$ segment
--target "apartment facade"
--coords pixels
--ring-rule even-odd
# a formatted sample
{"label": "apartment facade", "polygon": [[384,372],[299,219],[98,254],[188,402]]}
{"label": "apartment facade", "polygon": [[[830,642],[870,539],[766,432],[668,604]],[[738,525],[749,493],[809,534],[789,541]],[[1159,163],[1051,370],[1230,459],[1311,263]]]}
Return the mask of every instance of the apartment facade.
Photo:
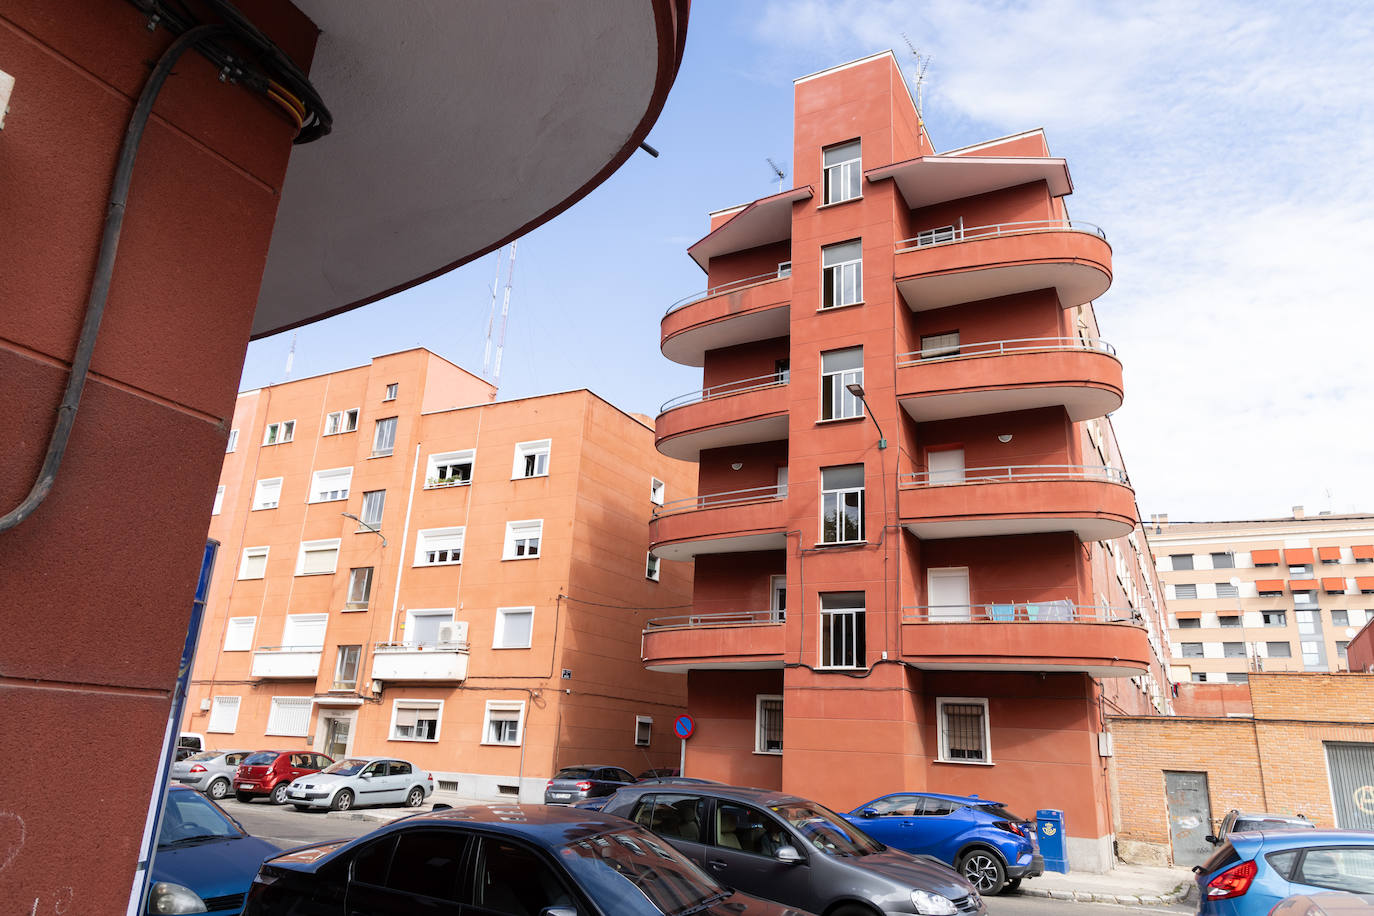
{"label": "apartment facade", "polygon": [[1307,515],[1297,506],[1292,517],[1251,521],[1169,522],[1167,516],[1154,516],[1149,529],[1158,572],[1166,587],[1173,677],[1181,681],[1241,683],[1255,671],[1336,672],[1350,670],[1346,647],[1374,615],[1374,515]]}
{"label": "apartment facade", "polygon": [[204,733],[211,747],[261,747],[400,756],[434,772],[440,783],[470,797],[541,800],[545,780],[566,763],[603,762],[638,769],[677,762],[670,724],[684,706],[685,678],[643,670],[638,654],[645,609],[684,604],[691,596],[691,564],[662,563],[648,556],[647,525],[655,499],[692,494],[695,468],[656,453],[648,420],[625,414],[584,389],[494,404],[490,385],[427,350],[417,349],[375,358],[370,365],[243,393],[238,400],[209,534],[222,543],[197,654],[184,729]]}
{"label": "apartment facade", "polygon": [[706,274],[708,290],[675,303],[661,322],[661,351],[674,362],[703,368],[703,388],[664,404],[656,424],[659,451],[698,464],[698,497],[664,502],[650,525],[654,553],[666,560],[696,560],[691,611],[652,620],[644,633],[646,667],[688,676],[688,707],[698,726],[686,749],[688,774],[793,791],[844,811],[879,794],[906,789],[982,794],[1031,815],[1038,808],[1064,809],[1073,868],[1109,868],[1112,836],[1103,712],[1162,713],[1169,709],[1161,595],[1108,414],[1123,403],[1121,364],[1098,330],[1092,303],[1111,283],[1111,250],[1100,229],[1068,219],[1063,199],[1072,189],[1065,161],[1052,157],[1039,130],[937,155],[890,51],[797,80],[795,87],[794,188],[711,215],[710,233],[688,250]]}

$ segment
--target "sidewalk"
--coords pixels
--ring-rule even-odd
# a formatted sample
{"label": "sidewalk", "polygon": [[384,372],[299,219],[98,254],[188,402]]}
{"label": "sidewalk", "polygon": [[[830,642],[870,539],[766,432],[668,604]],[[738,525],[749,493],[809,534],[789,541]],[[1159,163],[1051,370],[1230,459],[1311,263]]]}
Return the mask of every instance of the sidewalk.
{"label": "sidewalk", "polygon": [[1019,891],[1021,895],[1080,901],[1132,905],[1165,905],[1183,902],[1195,887],[1193,872],[1186,868],[1118,864],[1111,872],[1104,874],[1081,872],[1060,873],[1047,871],[1043,875],[1023,881]]}

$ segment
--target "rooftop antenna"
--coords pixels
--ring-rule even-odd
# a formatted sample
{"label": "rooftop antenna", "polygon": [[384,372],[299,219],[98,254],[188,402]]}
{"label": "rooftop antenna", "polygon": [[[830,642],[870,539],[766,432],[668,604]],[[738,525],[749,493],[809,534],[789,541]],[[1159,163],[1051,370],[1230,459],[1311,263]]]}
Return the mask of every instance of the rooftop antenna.
{"label": "rooftop antenna", "polygon": [[776,176],[779,184],[778,190],[780,194],[784,189],[783,185],[786,175],[785,171],[776,164],[770,157],[766,157],[766,161]]}
{"label": "rooftop antenna", "polygon": [[917,113],[923,120],[923,87],[927,69],[932,59],[932,55],[923,55],[919,49],[915,47],[906,34],[902,33],[903,38],[916,63],[916,72],[913,82]]}
{"label": "rooftop antenna", "polygon": [[296,347],[297,337],[296,333],[293,333],[291,345],[285,363],[285,378],[289,380],[292,372]]}
{"label": "rooftop antenna", "polygon": [[499,385],[503,350],[507,327],[515,261],[518,242],[512,242],[507,267],[507,278],[502,301],[500,323],[493,356],[493,330],[495,326],[496,304],[500,284],[501,262],[501,252],[498,251],[496,275],[492,287],[492,295],[483,365],[483,375],[489,378],[493,386],[491,398],[495,400]]}

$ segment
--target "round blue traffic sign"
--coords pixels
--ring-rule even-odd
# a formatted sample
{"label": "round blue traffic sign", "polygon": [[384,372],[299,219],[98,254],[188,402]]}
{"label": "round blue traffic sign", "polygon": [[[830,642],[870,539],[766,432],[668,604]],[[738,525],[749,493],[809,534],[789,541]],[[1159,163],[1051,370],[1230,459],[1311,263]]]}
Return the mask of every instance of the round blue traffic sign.
{"label": "round blue traffic sign", "polygon": [[682,715],[677,718],[674,725],[675,734],[680,738],[684,740],[690,738],[694,731],[695,727],[695,723],[692,717],[688,715]]}

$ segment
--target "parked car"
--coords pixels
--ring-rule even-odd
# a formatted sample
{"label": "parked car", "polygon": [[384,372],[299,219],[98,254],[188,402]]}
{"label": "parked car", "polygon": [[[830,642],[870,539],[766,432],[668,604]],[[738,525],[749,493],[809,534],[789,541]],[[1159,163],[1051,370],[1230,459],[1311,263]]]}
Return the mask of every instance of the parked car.
{"label": "parked car", "polygon": [[184,732],[179,734],[174,750],[173,762],[178,762],[205,749],[204,735],[197,733]]}
{"label": "parked car", "polygon": [[672,767],[662,767],[658,768],[650,768],[640,773],[636,778],[637,781],[668,777],[676,777],[680,775],[680,769]]}
{"label": "parked car", "polygon": [[1282,900],[1296,894],[1342,891],[1358,894],[1374,894],[1374,831],[1354,830],[1324,830],[1312,829],[1232,833],[1205,864],[1194,867],[1200,900],[1198,916],[1263,916]]}
{"label": "parked car", "polygon": [[580,765],[561,768],[546,785],[545,804],[558,805],[568,805],[579,800],[610,795],[622,787],[633,784],[636,780],[628,771],[618,766],[604,765]]}
{"label": "parked car", "polygon": [[359,913],[388,916],[423,912],[427,914],[487,913],[550,916],[656,916],[697,912],[706,916],[807,916],[799,912],[723,887],[666,844],[638,826],[597,813],[534,805],[492,805],[449,809],[400,819],[356,840],[334,842],[291,852],[264,862],[248,896],[243,916],[329,916]]}
{"label": "parked car", "polygon": [[1342,892],[1296,895],[1283,900],[1270,911],[1270,916],[1374,916],[1374,894],[1359,895]]}
{"label": "parked car", "polygon": [[250,752],[242,750],[225,751],[207,750],[192,755],[174,763],[170,770],[170,779],[201,791],[215,799],[220,799],[229,794],[238,766]]}
{"label": "parked car", "polygon": [[[640,778],[634,785],[638,786],[656,784],[687,784],[710,785],[724,785],[717,781],[699,778],[675,776],[664,777]],[[597,796],[574,802],[570,806],[578,809],[598,811],[602,810],[614,793],[608,796]]]}
{"label": "parked car", "polygon": [[927,857],[919,857],[885,846],[854,825],[815,802],[776,791],[728,786],[662,784],[622,788],[608,802],[602,812],[628,818],[656,833],[722,883],[760,897],[817,913],[840,911],[933,914],[983,914],[987,909],[975,887],[948,866]]}
{"label": "parked car", "polygon": [[263,861],[280,853],[280,849],[268,841],[249,835],[242,825],[213,802],[188,786],[174,785],[168,788],[151,869],[147,913],[239,913],[250,885]]}
{"label": "parked car", "polygon": [[1259,831],[1275,831],[1289,829],[1315,829],[1315,824],[1301,815],[1286,815],[1257,812],[1244,813],[1236,809],[1230,809],[1224,816],[1216,834],[1210,834],[1204,839],[1216,847],[1222,845],[1231,833]]}
{"label": "parked car", "polygon": [[434,791],[433,775],[407,761],[390,758],[354,757],[340,760],[319,772],[295,778],[287,787],[286,798],[299,810],[318,808],[345,810],[364,805],[402,805],[418,808]]}
{"label": "parked car", "polygon": [[326,755],[308,751],[284,751],[268,750],[254,752],[243,759],[235,774],[234,781],[235,798],[242,803],[259,796],[267,796],[273,804],[286,804],[287,786],[298,777],[324,769],[334,762],[332,758]]}
{"label": "parked car", "polygon": [[1016,890],[1023,879],[1043,875],[1044,863],[1036,848],[1034,824],[1009,812],[1001,803],[973,796],[926,793],[894,793],[862,804],[843,817],[880,842],[913,854],[929,855],[954,867],[985,896]]}

